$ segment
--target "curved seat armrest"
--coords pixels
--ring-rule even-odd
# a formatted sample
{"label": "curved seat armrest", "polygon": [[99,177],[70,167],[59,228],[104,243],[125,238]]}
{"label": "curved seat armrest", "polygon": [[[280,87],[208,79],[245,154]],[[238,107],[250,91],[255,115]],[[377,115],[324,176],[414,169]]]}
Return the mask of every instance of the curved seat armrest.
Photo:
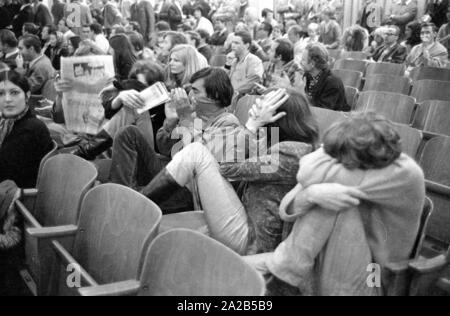
{"label": "curved seat armrest", "polygon": [[81,296],[134,296],[138,294],[141,285],[139,281],[135,280],[128,280],[128,281],[113,283],[104,285],[81,288],[78,291]]}
{"label": "curved seat armrest", "polygon": [[78,229],[78,227],[74,225],[65,225],[67,226],[45,227],[35,228],[31,228],[27,229],[27,233],[31,236],[38,239],[56,239],[66,237],[73,236],[77,233]]}
{"label": "curved seat armrest", "polygon": [[440,255],[436,257],[431,259],[428,259],[421,257],[416,260],[412,261],[409,265],[410,269],[416,273],[421,274],[427,274],[436,272],[443,268],[444,268],[447,263],[446,256],[444,255]]}

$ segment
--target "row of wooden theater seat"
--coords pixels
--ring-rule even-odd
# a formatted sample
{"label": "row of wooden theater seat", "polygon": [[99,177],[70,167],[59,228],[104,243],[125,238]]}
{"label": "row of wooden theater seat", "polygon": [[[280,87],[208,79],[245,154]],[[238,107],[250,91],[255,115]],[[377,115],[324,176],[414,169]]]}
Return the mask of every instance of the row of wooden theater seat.
{"label": "row of wooden theater seat", "polygon": [[[22,200],[16,202],[16,209],[24,216],[26,265],[21,272],[34,295],[41,295],[209,295],[228,296],[235,295],[250,296],[263,295],[265,288],[264,282],[257,272],[249,266],[235,253],[202,233],[184,229],[172,229],[180,227],[198,226],[198,211],[184,216],[188,224],[164,219],[158,206],[134,190],[116,184],[95,185],[98,173],[92,164],[78,157],[63,154],[49,158],[44,164],[35,190],[28,190]],[[34,203],[26,203],[23,199],[34,199]],[[194,219],[195,223],[190,222],[189,218]],[[78,275],[81,283],[77,284]],[[28,209],[25,204],[32,205]]]}

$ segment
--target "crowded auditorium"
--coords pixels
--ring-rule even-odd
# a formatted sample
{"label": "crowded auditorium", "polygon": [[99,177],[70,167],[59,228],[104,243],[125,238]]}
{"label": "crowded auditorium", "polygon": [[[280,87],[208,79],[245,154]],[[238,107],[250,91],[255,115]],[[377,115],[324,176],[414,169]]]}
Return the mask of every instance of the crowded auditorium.
{"label": "crowded auditorium", "polygon": [[[100,296],[261,297],[241,305],[253,311],[273,308],[270,297],[291,296],[450,296],[450,1],[439,0],[0,0],[0,296]],[[204,306],[183,300],[179,310]]]}

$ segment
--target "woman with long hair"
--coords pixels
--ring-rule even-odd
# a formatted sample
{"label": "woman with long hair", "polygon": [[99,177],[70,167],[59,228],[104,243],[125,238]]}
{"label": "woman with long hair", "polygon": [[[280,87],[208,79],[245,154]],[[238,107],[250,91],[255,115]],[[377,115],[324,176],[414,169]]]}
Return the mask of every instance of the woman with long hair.
{"label": "woman with long hair", "polygon": [[35,186],[39,165],[42,158],[50,151],[52,144],[49,132],[45,124],[38,120],[32,112],[28,105],[28,99],[30,95],[30,90],[27,78],[14,71],[2,71],[0,75],[0,182],[6,180],[11,180],[15,181],[17,185],[23,188],[32,188]]}
{"label": "woman with long hair", "polygon": [[[283,225],[277,214],[280,200],[296,184],[293,176],[298,168],[299,159],[314,149],[318,138],[318,128],[310,110],[307,98],[302,94],[293,91],[277,90],[269,93],[257,101],[250,112],[250,117],[246,125],[249,139],[257,139],[257,133],[266,134],[268,146],[264,147],[264,141],[258,143],[258,148],[249,148],[250,159],[231,157],[219,163],[209,149],[200,143],[192,143],[175,155],[170,163],[141,192],[157,204],[170,199],[173,192],[195,181],[207,225],[211,236],[240,254],[265,252],[275,248],[281,241]],[[237,195],[229,181],[246,183],[242,199]],[[259,129],[265,127],[267,133]]]}
{"label": "woman with long hair", "polygon": [[177,45],[170,51],[169,62],[167,70],[166,86],[170,89],[179,87],[183,87],[189,83],[191,76],[195,73],[200,70],[208,67],[208,63],[205,57],[198,52],[195,48],[189,45]]}
{"label": "woman with long hair", "polygon": [[133,47],[128,37],[124,34],[116,34],[110,38],[110,45],[113,52],[113,58],[116,74],[117,80],[125,80],[128,76],[134,64],[137,60],[137,57]]}
{"label": "woman with long hair", "polygon": [[407,54],[411,53],[412,48],[421,43],[421,23],[420,23],[416,21],[412,21],[406,25],[405,32],[406,40],[401,44],[407,48]]}

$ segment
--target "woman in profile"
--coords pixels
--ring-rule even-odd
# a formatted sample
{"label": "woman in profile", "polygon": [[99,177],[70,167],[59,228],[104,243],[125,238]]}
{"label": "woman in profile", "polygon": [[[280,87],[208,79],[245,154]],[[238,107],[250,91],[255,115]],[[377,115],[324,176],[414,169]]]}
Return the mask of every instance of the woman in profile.
{"label": "woman in profile", "polygon": [[113,58],[116,75],[117,80],[126,80],[133,66],[137,60],[137,56],[131,43],[128,37],[124,34],[118,34],[110,37],[110,46],[113,52]]}

